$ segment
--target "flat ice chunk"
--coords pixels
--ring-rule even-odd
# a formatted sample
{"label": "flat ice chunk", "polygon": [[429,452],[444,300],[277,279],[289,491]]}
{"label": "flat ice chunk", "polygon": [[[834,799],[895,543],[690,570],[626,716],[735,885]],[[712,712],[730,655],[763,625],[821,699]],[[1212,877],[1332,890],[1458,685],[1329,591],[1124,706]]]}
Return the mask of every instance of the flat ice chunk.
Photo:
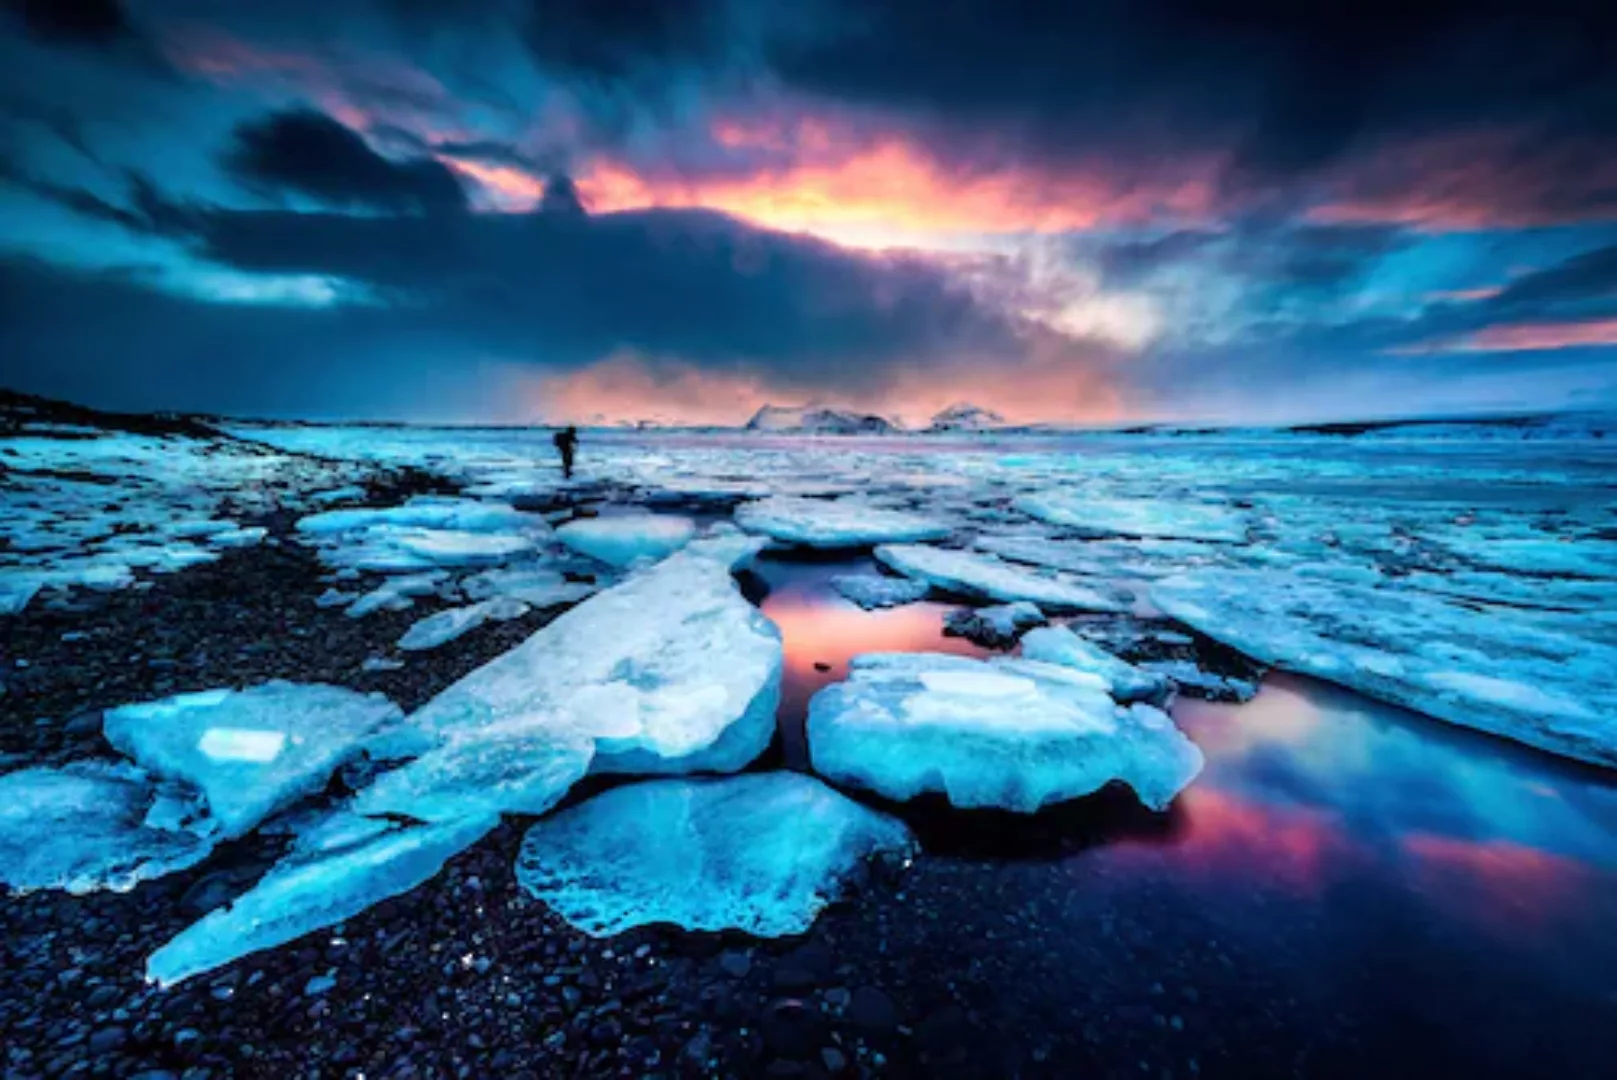
{"label": "flat ice chunk", "polygon": [[512,566],[481,571],[461,581],[461,589],[470,600],[482,600],[504,597],[523,602],[537,609],[575,603],[596,591],[597,585],[567,580],[561,572],[546,566]]}
{"label": "flat ice chunk", "polygon": [[366,738],[403,717],[400,709],[381,694],[363,694],[334,686],[276,681],[242,690],[216,689],[111,709],[104,716],[104,731],[109,743],[154,773],[192,783],[203,791],[210,812],[227,837],[242,836],[272,813],[321,788],[339,766],[359,753]]}
{"label": "flat ice chunk", "polygon": [[1120,701],[1156,700],[1168,690],[1168,679],[1163,675],[1143,670],[1128,663],[1084,639],[1065,627],[1045,627],[1030,631],[1021,638],[1021,655],[1024,659],[1054,664],[1098,675],[1104,680],[1112,696]]}
{"label": "flat ice chunk", "polygon": [[1246,539],[1246,522],[1239,512],[1225,505],[1168,499],[1137,499],[1107,498],[1072,492],[1048,491],[1021,497],[1014,501],[1015,508],[1038,520],[1093,536],[1153,537],[1239,543]]}
{"label": "flat ice chunk", "polygon": [[1148,705],[1121,706],[1113,701],[1101,676],[1023,659],[983,661],[941,654],[867,654],[852,661],[849,680],[822,688],[810,702],[807,731],[812,764],[819,773],[903,801],[926,792],[940,792],[957,808],[997,807],[1023,813],[1094,792],[1113,779],[1125,781],[1148,807],[1161,810],[1201,771],[1202,754],[1162,712]]}
{"label": "flat ice chunk", "polygon": [[457,638],[489,621],[504,621],[520,617],[531,610],[526,603],[507,597],[500,597],[438,612],[417,621],[402,635],[397,644],[399,648],[408,651],[420,651],[435,648]]}
{"label": "flat ice chunk", "polygon": [[739,594],[730,568],[762,545],[762,539],[727,534],[704,539],[572,608],[523,643],[447,688],[372,749],[379,758],[417,758],[384,778],[356,800],[364,813],[396,812],[422,818],[450,812],[462,798],[489,809],[537,813],[585,771],[651,773],[739,770],[763,752],[773,736],[783,659],[779,631]]}
{"label": "flat ice chunk", "polygon": [[749,531],[763,534],[784,543],[827,549],[862,547],[881,543],[938,540],[947,538],[953,530],[947,523],[912,513],[878,507],[855,499],[826,500],[785,496],[773,496],[758,501],[744,504],[735,511],[735,522]]}
{"label": "flat ice chunk", "polygon": [[81,762],[59,768],[29,768],[0,775],[0,881],[16,890],[61,889],[77,895],[101,889],[128,891],[140,882],[195,865],[211,852],[215,841],[198,799],[179,785],[155,782],[143,771],[125,763]]}
{"label": "flat ice chunk", "polygon": [[810,777],[787,771],[711,780],[660,780],[619,787],[536,823],[526,835],[517,864],[518,883],[575,926],[595,936],[610,936],[638,926],[666,923],[697,931],[740,930],[763,938],[804,933],[871,856],[909,858],[917,848],[907,828],[897,820],[864,807]]}
{"label": "flat ice chunk", "polygon": [[237,548],[245,548],[259,545],[267,536],[267,528],[260,526],[235,528],[213,533],[207,537],[207,542],[214,547]]}
{"label": "flat ice chunk", "polygon": [[101,560],[92,557],[65,561],[48,567],[21,566],[0,567],[0,614],[17,614],[24,610],[32,599],[42,590],[62,590],[81,587],[102,591],[110,591],[127,587],[135,582],[129,564],[123,561]]}
{"label": "flat ice chunk", "polygon": [[1152,600],[1172,617],[1262,662],[1331,681],[1450,722],[1513,739],[1551,752],[1606,766],[1617,765],[1617,648],[1536,624],[1526,616],[1499,609],[1476,611],[1415,590],[1358,587],[1302,575],[1228,571],[1185,575],[1159,582],[1151,589]]}
{"label": "flat ice chunk", "polygon": [[574,551],[615,567],[625,567],[641,559],[660,560],[683,547],[695,536],[695,523],[683,516],[637,513],[577,519],[560,526],[556,531],[557,538]]}
{"label": "flat ice chunk", "polygon": [[486,533],[463,530],[420,529],[398,534],[396,544],[404,551],[439,566],[473,566],[497,564],[534,548],[534,538],[520,534]]}
{"label": "flat ice chunk", "polygon": [[1005,648],[1013,645],[1024,630],[1041,625],[1048,620],[1036,605],[1026,601],[980,608],[963,608],[952,612],[946,617],[945,626],[948,631],[990,648]]}
{"label": "flat ice chunk", "polygon": [[379,610],[401,610],[413,606],[413,597],[435,594],[450,577],[446,570],[432,570],[420,573],[405,575],[389,579],[376,589],[358,598],[346,610],[345,615],[358,619]]}
{"label": "flat ice chunk", "polygon": [[1042,573],[1008,563],[992,555],[920,545],[884,545],[875,549],[876,558],[891,569],[944,591],[973,598],[1009,602],[1027,599],[1050,611],[1081,611],[1118,612],[1128,610],[1121,600],[1074,579]]}
{"label": "flat ice chunk", "polygon": [[910,578],[878,574],[863,573],[833,576],[831,586],[845,598],[867,610],[899,606],[919,601],[926,596],[931,587],[925,582]]}
{"label": "flat ice chunk", "polygon": [[398,507],[342,509],[307,516],[299,520],[296,527],[299,532],[312,536],[334,535],[381,526],[491,533],[533,530],[546,531],[542,516],[518,511],[505,504],[470,499],[418,496]]}
{"label": "flat ice chunk", "polygon": [[409,891],[434,876],[449,858],[475,843],[497,824],[497,817],[471,817],[444,824],[392,829],[377,834],[374,826],[360,828],[346,836],[332,835],[294,852],[272,868],[255,887],[226,907],[214,910],[153,953],[147,964],[147,979],[167,987],[255,952],[281,945],[310,932],[350,918],[382,900]]}

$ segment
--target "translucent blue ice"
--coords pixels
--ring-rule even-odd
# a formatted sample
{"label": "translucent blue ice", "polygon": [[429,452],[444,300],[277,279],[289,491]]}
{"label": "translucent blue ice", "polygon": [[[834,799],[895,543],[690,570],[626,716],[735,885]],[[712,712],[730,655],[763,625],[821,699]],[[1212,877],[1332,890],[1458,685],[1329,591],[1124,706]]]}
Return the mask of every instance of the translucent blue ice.
{"label": "translucent blue ice", "polygon": [[1084,639],[1065,627],[1045,627],[1030,631],[1021,638],[1021,654],[1025,659],[1055,664],[1100,676],[1105,682],[1111,695],[1120,702],[1159,699],[1169,687],[1165,676],[1147,671],[1128,663]]}
{"label": "translucent blue ice", "polygon": [[763,938],[803,933],[871,856],[908,858],[916,847],[903,823],[862,806],[814,779],[797,773],[777,772],[713,780],[661,780],[615,788],[535,824],[526,836],[517,864],[518,882],[572,924],[596,936],[609,936],[637,926],[665,923],[700,931],[740,930]]}
{"label": "translucent blue ice", "polygon": [[848,680],[822,689],[811,699],[806,731],[814,770],[838,782],[850,783],[902,802],[928,791],[941,793],[957,808],[997,808],[1026,813],[1095,791],[1113,779],[1127,783],[1147,806],[1161,810],[1201,771],[1203,755],[1162,712],[1148,705],[1119,706],[1108,694],[1106,681],[1098,675],[1021,659],[982,661],[947,654],[868,654],[854,659]]}
{"label": "translucent blue ice", "polygon": [[913,542],[946,539],[954,529],[946,522],[913,513],[879,507],[857,499],[817,499],[783,496],[772,497],[744,504],[735,511],[735,522],[749,531],[763,534],[781,543],[826,549],[863,547],[881,543]]}
{"label": "translucent blue ice", "polygon": [[175,784],[156,782],[143,771],[125,763],[81,762],[59,768],[29,768],[0,775],[0,882],[16,890],[60,889],[77,894],[103,889],[127,891],[140,882],[194,865],[210,853],[217,839],[194,792]]}
{"label": "translucent blue ice", "polygon": [[1124,611],[1128,607],[1119,598],[1078,579],[1016,565],[988,554],[920,545],[884,545],[875,549],[876,558],[891,569],[950,594],[1004,602],[1028,600],[1051,612],[1089,611],[1096,612]]}
{"label": "translucent blue ice", "polygon": [[1525,615],[1502,609],[1478,610],[1410,589],[1360,587],[1302,575],[1229,571],[1196,573],[1163,580],[1152,587],[1151,599],[1172,617],[1260,661],[1327,680],[1443,720],[1504,736],[1551,752],[1599,764],[1617,765],[1617,647],[1539,626]]}
{"label": "translucent blue ice", "polygon": [[272,813],[323,787],[335,769],[359,753],[366,739],[403,717],[400,709],[381,694],[364,694],[334,686],[276,681],[242,690],[216,689],[115,708],[104,714],[104,733],[111,744],[155,774],[188,782],[202,791],[210,813],[226,836],[241,836]]}
{"label": "translucent blue ice", "polygon": [[865,609],[875,609],[899,606],[922,600],[931,589],[926,582],[909,578],[878,574],[850,574],[834,576],[830,583],[842,596]]}
{"label": "translucent blue ice", "polygon": [[695,524],[688,518],[679,516],[635,513],[572,520],[556,529],[556,537],[574,551],[614,567],[626,567],[639,560],[660,560],[687,544],[695,535]]}
{"label": "translucent blue ice", "polygon": [[437,874],[446,860],[477,841],[498,823],[495,817],[470,817],[443,824],[379,830],[375,825],[361,824],[350,833],[330,832],[317,844],[308,844],[284,858],[253,888],[227,906],[212,911],[152,954],[145,971],[149,980],[167,987],[248,954],[278,946],[305,934],[352,917],[384,899],[409,891]]}

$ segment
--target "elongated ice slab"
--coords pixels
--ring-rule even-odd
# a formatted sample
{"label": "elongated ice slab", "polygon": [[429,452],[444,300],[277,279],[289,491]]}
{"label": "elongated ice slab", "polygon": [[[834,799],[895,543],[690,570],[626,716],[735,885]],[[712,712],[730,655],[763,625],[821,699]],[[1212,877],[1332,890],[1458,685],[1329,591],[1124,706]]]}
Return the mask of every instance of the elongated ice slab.
{"label": "elongated ice slab", "polygon": [[[481,839],[498,822],[496,817],[473,817],[442,824],[377,831],[377,827],[361,823],[352,831],[331,832],[281,860],[255,887],[226,907],[214,910],[153,953],[147,964],[147,979],[168,987],[254,952],[278,946],[310,932],[349,918],[387,898],[409,891],[437,874],[447,859]],[[357,840],[344,845],[344,837]]]}
{"label": "elongated ice slab", "polygon": [[505,621],[520,617],[530,610],[526,603],[509,597],[500,597],[460,607],[447,609],[421,619],[414,623],[398,641],[398,648],[408,651],[420,651],[432,649],[457,638],[489,621]]}
{"label": "elongated ice slab", "polygon": [[740,930],[763,938],[803,933],[871,856],[910,857],[916,846],[903,823],[864,807],[810,777],[787,771],[712,780],[661,780],[613,789],[535,824],[525,838],[517,864],[517,881],[576,927],[601,937],[642,925],[668,923],[696,931]]}
{"label": "elongated ice slab", "polygon": [[953,611],[945,618],[945,627],[950,633],[965,637],[988,648],[1007,648],[1014,644],[1024,630],[1041,625],[1048,620],[1036,605],[1026,601],[1018,601],[1013,603],[980,608],[964,608]]}
{"label": "elongated ice slab", "polygon": [[930,590],[928,583],[910,578],[876,574],[835,575],[831,580],[831,585],[840,595],[867,610],[899,606],[922,600]]}
{"label": "elongated ice slab", "polygon": [[944,522],[917,514],[877,507],[855,499],[826,500],[783,496],[774,496],[737,507],[735,521],[749,531],[763,534],[783,543],[826,549],[861,547],[882,543],[912,542],[945,539],[953,532],[951,526]]}
{"label": "elongated ice slab", "polygon": [[683,516],[635,513],[573,520],[556,529],[556,537],[574,551],[615,567],[625,567],[641,559],[658,560],[666,557],[686,545],[695,535],[695,524]]}
{"label": "elongated ice slab", "polygon": [[876,559],[898,572],[952,594],[1005,602],[1029,600],[1050,611],[1087,611],[1110,612],[1127,610],[1119,598],[1076,580],[1008,563],[992,555],[920,545],[884,545],[875,549]]}
{"label": "elongated ice slab", "polygon": [[226,836],[241,836],[272,813],[323,787],[335,769],[360,752],[364,740],[403,717],[400,709],[381,694],[363,694],[333,686],[276,681],[242,690],[216,689],[111,709],[104,716],[104,734],[112,745],[158,775],[186,781],[202,790],[210,812]]}
{"label": "elongated ice slab", "polygon": [[782,665],[781,637],[772,623],[742,598],[730,573],[733,563],[752,554],[763,541],[735,534],[704,539],[571,609],[520,645],[447,688],[372,749],[380,757],[416,758],[361,794],[356,804],[366,813],[394,812],[425,819],[452,812],[458,797],[495,809],[536,813],[555,800],[587,767],[597,772],[737,771],[759,755],[773,736]]}
{"label": "elongated ice slab", "polygon": [[996,807],[1024,813],[1093,792],[1113,779],[1125,781],[1148,807],[1161,810],[1201,771],[1203,756],[1164,713],[1148,705],[1119,706],[1108,694],[1106,681],[1098,675],[1026,660],[983,661],[940,654],[867,654],[852,661],[849,680],[822,688],[810,702],[807,733],[814,770],[837,781],[858,785],[895,800],[907,800],[926,792],[940,792],[957,808]]}
{"label": "elongated ice slab", "polygon": [[1169,687],[1166,676],[1135,667],[1079,636],[1066,627],[1045,627],[1030,631],[1021,638],[1021,656],[1026,659],[1054,664],[1098,675],[1105,681],[1112,696],[1120,701],[1154,700],[1161,697]]}
{"label": "elongated ice slab", "polygon": [[1242,542],[1246,536],[1246,523],[1240,514],[1227,506],[1165,498],[1137,499],[1106,498],[1086,494],[1051,491],[1016,499],[1015,507],[1033,518],[1089,535],[1173,538],[1219,542]]}
{"label": "elongated ice slab", "polygon": [[1152,587],[1152,600],[1172,617],[1260,661],[1334,682],[1444,720],[1509,738],[1552,752],[1598,764],[1617,765],[1617,648],[1542,627],[1524,617],[1499,610],[1478,611],[1412,590],[1358,587],[1305,576],[1257,572],[1217,572],[1186,575],[1161,581]]}
{"label": "elongated ice slab", "polygon": [[194,865],[210,853],[216,840],[195,793],[174,784],[156,782],[140,769],[124,763],[82,762],[59,768],[29,768],[0,775],[0,882],[20,891],[58,888],[77,895],[102,889],[125,891],[144,881]]}

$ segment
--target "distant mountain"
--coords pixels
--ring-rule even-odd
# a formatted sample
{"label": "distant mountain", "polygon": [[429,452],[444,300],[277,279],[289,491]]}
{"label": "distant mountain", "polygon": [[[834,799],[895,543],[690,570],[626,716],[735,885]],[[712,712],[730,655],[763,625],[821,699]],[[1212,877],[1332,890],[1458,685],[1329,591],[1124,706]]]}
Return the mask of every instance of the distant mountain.
{"label": "distant mountain", "polygon": [[764,405],[745,426],[745,430],[778,433],[837,434],[886,434],[895,431],[895,425],[880,416],[814,406],[786,406]]}
{"label": "distant mountain", "polygon": [[1007,423],[1003,416],[987,408],[969,403],[962,402],[951,405],[939,412],[933,417],[927,430],[933,432],[978,431],[999,428]]}

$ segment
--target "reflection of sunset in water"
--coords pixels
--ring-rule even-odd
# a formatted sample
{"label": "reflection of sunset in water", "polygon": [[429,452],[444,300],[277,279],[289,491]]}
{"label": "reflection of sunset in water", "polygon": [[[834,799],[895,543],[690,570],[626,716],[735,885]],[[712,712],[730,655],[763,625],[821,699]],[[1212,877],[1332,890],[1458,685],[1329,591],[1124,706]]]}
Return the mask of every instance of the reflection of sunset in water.
{"label": "reflection of sunset in water", "polygon": [[1468,920],[1507,937],[1531,931],[1541,932],[1583,905],[1584,894],[1600,883],[1588,864],[1507,840],[1470,840],[1413,831],[1402,839],[1412,883],[1427,899],[1457,918]]}
{"label": "reflection of sunset in water", "polygon": [[[1617,877],[1617,790],[1596,770],[1582,769],[1306,679],[1273,672],[1255,699],[1239,706],[1181,699],[1172,706],[1175,720],[1206,754],[1205,770],[1174,804],[1172,828],[1103,844],[1065,858],[1064,873],[1075,889],[1173,889],[1201,909],[1220,910],[1243,925],[1253,903],[1317,906],[1342,922],[1321,922],[1321,946],[1392,916],[1435,928],[1463,927],[1507,947],[1524,937],[1566,948],[1596,918]],[[809,699],[818,688],[846,677],[848,660],[864,652],[938,651],[981,656],[987,651],[941,632],[948,605],[924,603],[866,612],[836,596],[828,582],[838,573],[872,572],[868,559],[835,563],[764,560],[758,570],[771,588],[762,609],[780,628],[784,641],[782,736],[787,764],[806,768],[802,723]],[[1373,896],[1370,907],[1343,912],[1337,897]]]}
{"label": "reflection of sunset in water", "polygon": [[[787,677],[833,681],[847,677],[847,661],[861,653],[899,651],[937,651],[980,656],[984,651],[964,639],[942,635],[942,620],[949,606],[926,603],[868,612],[851,605],[813,601],[789,592],[769,597],[762,606],[765,613],[778,625],[783,636]],[[830,672],[814,671],[816,662],[831,664]]]}

